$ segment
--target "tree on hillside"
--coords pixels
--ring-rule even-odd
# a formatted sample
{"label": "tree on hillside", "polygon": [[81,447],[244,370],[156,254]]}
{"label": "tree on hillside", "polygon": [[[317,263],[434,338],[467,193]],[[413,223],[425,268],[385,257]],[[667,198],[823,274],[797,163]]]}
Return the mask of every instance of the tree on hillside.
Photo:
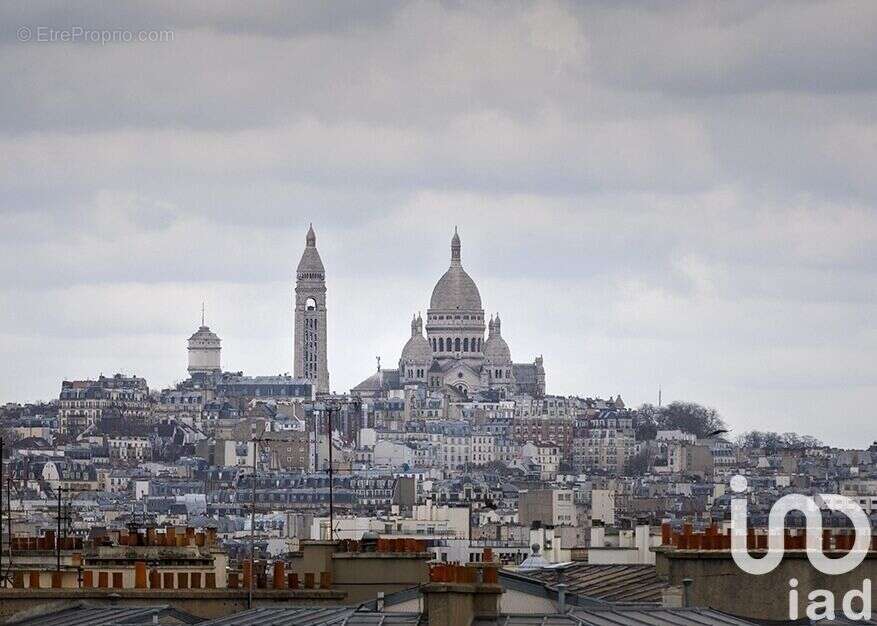
{"label": "tree on hillside", "polygon": [[663,425],[661,429],[678,429],[695,435],[699,438],[703,438],[716,431],[725,429],[726,425],[715,409],[688,402],[674,402],[662,408]]}
{"label": "tree on hillside", "polygon": [[788,432],[782,434],[770,431],[763,431],[754,430],[743,433],[737,438],[737,444],[743,447],[764,449],[769,452],[775,452],[779,450],[790,449],[797,449],[819,447],[823,445],[819,439],[808,435],[800,435],[796,433]]}
{"label": "tree on hillside", "polygon": [[689,402],[674,402],[664,407],[657,407],[651,404],[643,404],[634,414],[634,426],[637,440],[653,440],[658,430],[680,430],[693,434],[699,438],[703,438],[718,430],[722,430],[726,428],[725,424],[715,409]]}
{"label": "tree on hillside", "polygon": [[643,441],[654,440],[656,436],[660,421],[661,409],[651,404],[644,404],[634,412],[634,421],[635,437],[637,441]]}

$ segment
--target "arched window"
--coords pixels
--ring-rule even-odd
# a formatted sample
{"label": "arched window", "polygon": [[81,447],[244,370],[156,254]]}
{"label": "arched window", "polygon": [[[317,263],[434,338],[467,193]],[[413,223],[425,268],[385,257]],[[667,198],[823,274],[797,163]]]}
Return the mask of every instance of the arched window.
{"label": "arched window", "polygon": [[459,352],[461,348],[460,342],[460,338],[455,338],[454,343],[454,350],[455,352]]}
{"label": "arched window", "polygon": [[440,352],[444,352],[444,340],[443,338],[439,338],[438,341],[438,351]]}
{"label": "arched window", "polygon": [[447,352],[451,352],[453,351],[453,347],[452,340],[449,336],[446,340],[446,348]]}
{"label": "arched window", "polygon": [[464,338],[463,343],[463,350],[464,352],[468,352],[469,350],[469,340],[468,338]]}
{"label": "arched window", "polygon": [[308,310],[316,310],[317,306],[316,301],[314,298],[307,298],[305,305],[305,309]]}

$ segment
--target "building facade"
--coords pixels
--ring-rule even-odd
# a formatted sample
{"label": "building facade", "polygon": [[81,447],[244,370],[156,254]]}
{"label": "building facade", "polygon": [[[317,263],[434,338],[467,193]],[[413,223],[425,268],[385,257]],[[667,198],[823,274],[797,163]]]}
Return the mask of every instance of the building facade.
{"label": "building facade", "polygon": [[99,376],[98,380],[85,380],[63,381],[59,398],[59,424],[63,433],[70,435],[76,435],[97,423],[108,408],[116,409],[124,418],[144,419],[148,416],[151,408],[148,387],[144,378],[130,377],[117,374],[112,377]]}

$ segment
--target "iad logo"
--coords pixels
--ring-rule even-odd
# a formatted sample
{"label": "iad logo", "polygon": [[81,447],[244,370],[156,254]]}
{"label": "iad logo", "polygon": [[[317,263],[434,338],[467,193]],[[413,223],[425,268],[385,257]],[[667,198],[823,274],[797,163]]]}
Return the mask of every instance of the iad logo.
{"label": "iad logo", "polygon": [[[731,555],[738,567],[751,575],[764,575],[774,570],[780,563],[784,554],[784,535],[785,517],[790,511],[797,510],[804,514],[806,522],[806,554],[811,564],[819,571],[828,575],[840,575],[851,571],[857,567],[867,555],[871,539],[871,527],[868,516],[856,502],[844,496],[836,494],[821,494],[815,498],[799,494],[789,494],[776,501],[770,510],[768,522],[768,551],[761,559],[750,556],[747,546],[747,498],[733,498],[731,505]],[[842,512],[852,521],[855,537],[851,551],[839,558],[829,558],[823,553],[821,508]],[[871,619],[871,581],[865,578],[862,591],[852,589],[843,596],[843,611],[849,619]],[[815,589],[808,594],[807,616],[811,619],[834,618],[834,594],[829,590]],[[790,579],[789,607],[790,619],[798,619],[798,602],[797,579]],[[748,486],[745,476],[735,475],[729,483],[734,493],[744,493]],[[861,611],[852,610],[852,600],[860,597],[863,606]]]}

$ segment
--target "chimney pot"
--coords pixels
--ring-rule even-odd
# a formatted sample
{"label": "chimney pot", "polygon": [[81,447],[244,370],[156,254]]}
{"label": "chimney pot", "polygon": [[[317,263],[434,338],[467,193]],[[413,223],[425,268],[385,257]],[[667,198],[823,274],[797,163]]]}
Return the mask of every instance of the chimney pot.
{"label": "chimney pot", "polygon": [[691,590],[693,583],[693,579],[689,578],[686,578],[682,580],[683,586],[683,607],[691,607]]}

